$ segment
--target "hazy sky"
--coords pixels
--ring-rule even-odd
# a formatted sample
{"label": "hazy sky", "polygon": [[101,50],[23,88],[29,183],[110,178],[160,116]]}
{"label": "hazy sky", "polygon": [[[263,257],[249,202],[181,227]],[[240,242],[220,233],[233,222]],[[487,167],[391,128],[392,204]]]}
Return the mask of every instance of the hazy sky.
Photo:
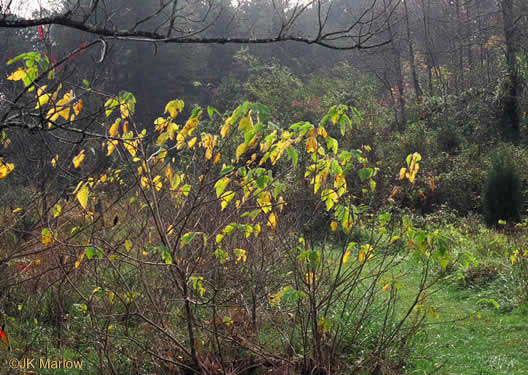
{"label": "hazy sky", "polygon": [[11,8],[10,6],[11,11],[20,15],[27,16],[31,15],[33,12],[38,11],[42,8],[49,7],[50,2],[53,2],[49,0],[0,0],[0,5],[4,8],[7,4],[11,2]]}

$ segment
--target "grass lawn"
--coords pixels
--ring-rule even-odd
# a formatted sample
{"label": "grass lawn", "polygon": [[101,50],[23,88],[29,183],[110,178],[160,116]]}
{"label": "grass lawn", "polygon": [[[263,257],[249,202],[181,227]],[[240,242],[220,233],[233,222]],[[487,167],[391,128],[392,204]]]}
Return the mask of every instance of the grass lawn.
{"label": "grass lawn", "polygon": [[[516,374],[521,375],[528,374],[528,306],[516,306],[515,298],[502,277],[500,277],[484,285],[470,288],[459,288],[455,286],[441,286],[431,297],[439,315],[438,319],[428,318],[430,324],[426,332],[422,333],[415,351],[412,365],[406,371],[410,374]],[[494,305],[487,299],[493,299],[500,305],[498,310]]]}

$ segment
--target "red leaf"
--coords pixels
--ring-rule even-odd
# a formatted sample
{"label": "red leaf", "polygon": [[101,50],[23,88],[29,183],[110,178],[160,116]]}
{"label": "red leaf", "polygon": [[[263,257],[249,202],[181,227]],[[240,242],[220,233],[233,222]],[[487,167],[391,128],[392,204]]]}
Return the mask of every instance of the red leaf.
{"label": "red leaf", "polygon": [[0,330],[0,341],[5,350],[8,350],[9,346],[8,339],[6,334],[3,330],[4,327],[3,326]]}

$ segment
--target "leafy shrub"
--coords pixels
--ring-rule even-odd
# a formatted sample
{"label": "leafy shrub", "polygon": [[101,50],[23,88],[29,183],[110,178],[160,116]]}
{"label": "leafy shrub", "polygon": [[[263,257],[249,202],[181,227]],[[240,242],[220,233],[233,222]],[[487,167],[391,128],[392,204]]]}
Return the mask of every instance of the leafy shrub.
{"label": "leafy shrub", "polygon": [[513,162],[511,153],[507,147],[502,146],[493,157],[492,164],[489,170],[488,175],[483,194],[483,204],[486,220],[488,224],[496,224],[498,220],[519,220],[522,203],[521,190],[521,182],[519,173]]}

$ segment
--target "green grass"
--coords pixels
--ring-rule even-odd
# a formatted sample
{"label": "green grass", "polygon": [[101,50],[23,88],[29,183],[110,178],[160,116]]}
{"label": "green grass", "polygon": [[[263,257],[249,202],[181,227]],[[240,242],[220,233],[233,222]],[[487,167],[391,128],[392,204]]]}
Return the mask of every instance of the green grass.
{"label": "green grass", "polygon": [[[513,295],[508,295],[510,290],[504,288],[504,281],[501,277],[480,288],[461,289],[454,286],[441,286],[437,293],[431,295],[431,300],[435,306],[439,315],[437,319],[429,318],[427,329],[419,334],[419,341],[412,356],[412,363],[406,369],[407,374],[502,374],[523,375],[528,373],[528,306],[515,306]],[[491,298],[499,303],[499,309],[482,300]]]}

